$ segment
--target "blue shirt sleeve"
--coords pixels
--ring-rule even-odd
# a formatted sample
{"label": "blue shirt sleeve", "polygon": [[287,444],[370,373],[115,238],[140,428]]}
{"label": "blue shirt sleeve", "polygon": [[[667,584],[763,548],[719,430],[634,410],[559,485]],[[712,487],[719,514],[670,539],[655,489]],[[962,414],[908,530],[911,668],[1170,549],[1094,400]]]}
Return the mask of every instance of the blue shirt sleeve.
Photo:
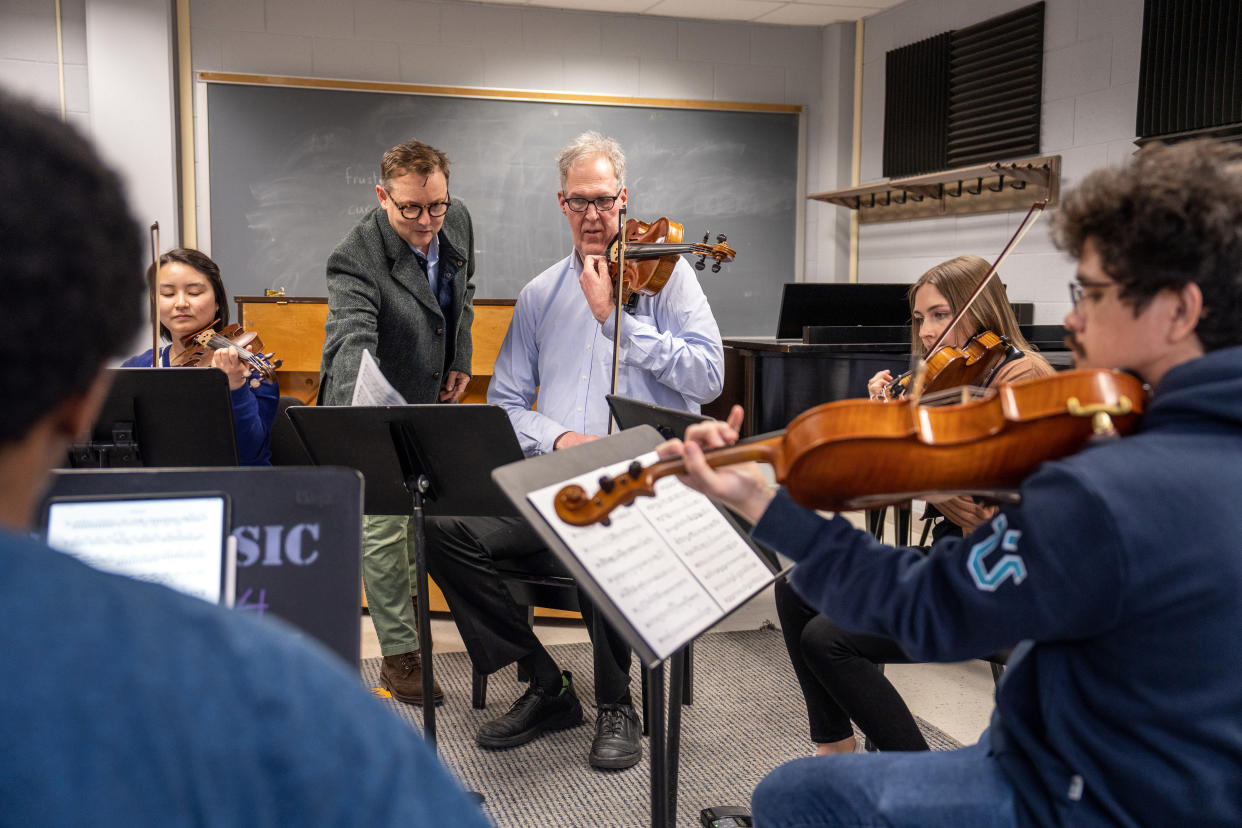
{"label": "blue shirt sleeve", "polygon": [[1004,507],[993,519],[965,538],[944,538],[925,555],[914,549],[884,545],[837,514],[828,520],[795,504],[783,490],[753,529],[754,537],[798,562],[790,582],[816,608],[850,630],[893,638],[915,661],[952,661],[978,657],[1026,639],[1050,640],[1081,636],[1106,627],[1117,615],[1126,571],[1114,521],[1096,496],[1074,475],[1048,463],[1022,487],[1022,507]]}
{"label": "blue shirt sleeve", "polygon": [[249,382],[230,392],[238,447],[239,462],[246,466],[264,466],[271,465],[270,435],[278,404],[279,390],[275,383],[260,381],[257,388],[252,388]]}

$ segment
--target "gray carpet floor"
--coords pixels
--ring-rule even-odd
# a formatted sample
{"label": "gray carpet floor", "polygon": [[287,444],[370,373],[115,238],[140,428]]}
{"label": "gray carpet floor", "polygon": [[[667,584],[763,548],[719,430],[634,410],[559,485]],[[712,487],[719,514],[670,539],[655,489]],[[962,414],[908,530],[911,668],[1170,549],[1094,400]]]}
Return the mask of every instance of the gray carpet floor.
{"label": "gray carpet floor", "polygon": [[[624,828],[650,825],[650,771],[647,743],[640,764],[624,771],[596,772],[587,763],[595,716],[589,643],[552,646],[548,649],[563,669],[571,670],[584,710],[583,726],[544,736],[524,746],[504,751],[487,751],[474,744],[474,733],[481,722],[504,713],[526,686],[518,683],[514,666],[489,677],[487,710],[473,710],[470,703],[470,664],[465,653],[435,654],[435,674],[447,696],[436,717],[440,757],[466,788],[483,793],[485,813],[501,828],[601,826]],[[783,762],[809,754],[806,712],[779,630],[759,630],[709,634],[695,642],[694,703],[683,711],[676,826],[699,826],[699,810],[710,805],[748,805],[751,791],[765,774]],[[923,721],[918,722],[934,750],[960,746],[951,737]],[[390,699],[386,702],[404,720],[421,729],[421,710]],[[368,659],[362,663],[362,677],[368,686],[378,686],[380,659]],[[637,701],[639,685],[636,665],[632,687]]]}

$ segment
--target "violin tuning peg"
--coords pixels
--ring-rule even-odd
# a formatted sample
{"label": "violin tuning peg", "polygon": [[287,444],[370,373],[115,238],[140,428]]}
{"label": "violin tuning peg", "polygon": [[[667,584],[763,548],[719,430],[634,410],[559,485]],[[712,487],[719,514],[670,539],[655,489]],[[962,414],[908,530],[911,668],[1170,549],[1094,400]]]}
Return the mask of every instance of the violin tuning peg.
{"label": "violin tuning peg", "polygon": [[605,517],[599,520],[600,525],[607,527],[611,525],[611,520]]}
{"label": "violin tuning peg", "polygon": [[703,243],[708,243],[709,237],[709,233],[705,232],[703,239]]}
{"label": "violin tuning peg", "polygon": [[628,467],[627,471],[632,480],[637,480],[640,476],[643,470],[642,464],[639,461],[635,460]]}
{"label": "violin tuning peg", "polygon": [[599,488],[606,494],[611,493],[615,487],[615,481],[610,477],[605,475],[600,477],[598,482],[599,484]]}
{"label": "violin tuning peg", "polygon": [[717,237],[717,242],[719,243],[723,243],[727,241],[727,237],[723,234],[719,234]]}
{"label": "violin tuning peg", "polygon": [[694,263],[695,270],[702,271],[705,269],[705,259],[701,259]]}
{"label": "violin tuning peg", "polygon": [[721,262],[716,261],[712,268],[712,273],[719,273],[721,269]]}

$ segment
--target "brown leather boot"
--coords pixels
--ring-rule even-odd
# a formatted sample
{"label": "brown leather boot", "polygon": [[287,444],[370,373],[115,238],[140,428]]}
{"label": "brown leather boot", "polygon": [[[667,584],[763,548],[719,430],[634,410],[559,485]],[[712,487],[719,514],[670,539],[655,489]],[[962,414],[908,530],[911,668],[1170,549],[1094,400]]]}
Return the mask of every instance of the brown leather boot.
{"label": "brown leather boot", "polygon": [[[413,705],[422,705],[423,699],[421,655],[418,651],[383,657],[379,683],[398,700]],[[443,703],[444,695],[438,683],[433,681],[433,700],[436,705]]]}

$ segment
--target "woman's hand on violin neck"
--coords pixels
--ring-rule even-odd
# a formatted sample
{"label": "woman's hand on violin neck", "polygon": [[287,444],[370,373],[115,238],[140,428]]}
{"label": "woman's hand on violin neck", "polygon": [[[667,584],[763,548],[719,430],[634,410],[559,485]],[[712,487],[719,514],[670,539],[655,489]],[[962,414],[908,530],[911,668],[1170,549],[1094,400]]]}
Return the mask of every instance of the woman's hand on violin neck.
{"label": "woman's hand on violin neck", "polygon": [[892,383],[893,378],[889,370],[882,370],[874,375],[868,382],[868,389],[869,395],[872,400],[888,400],[887,386]]}
{"label": "woman's hand on violin neck", "polygon": [[228,378],[230,390],[238,390],[248,381],[251,371],[249,364],[242,361],[238,354],[237,349],[232,347],[217,349],[212,355],[211,366],[222,370]]}
{"label": "woman's hand on violin neck", "polygon": [[580,285],[593,316],[599,324],[604,324],[614,311],[615,305],[614,297],[615,289],[604,257],[596,255],[587,255],[583,263],[583,271],[580,277]]}

